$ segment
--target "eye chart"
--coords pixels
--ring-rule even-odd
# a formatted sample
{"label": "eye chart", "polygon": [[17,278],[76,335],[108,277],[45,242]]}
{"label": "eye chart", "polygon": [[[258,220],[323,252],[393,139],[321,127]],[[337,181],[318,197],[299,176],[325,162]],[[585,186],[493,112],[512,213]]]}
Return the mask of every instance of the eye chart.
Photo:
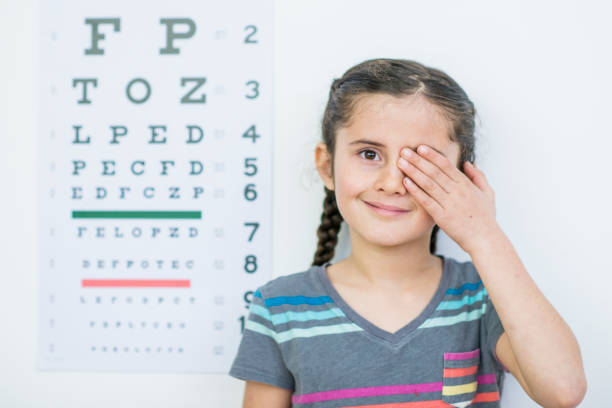
{"label": "eye chart", "polygon": [[38,367],[42,370],[65,370],[227,373],[237,349],[254,290],[271,278],[273,53],[273,1],[204,1],[190,0],[135,2],[118,1],[92,2],[64,0],[40,2],[39,75],[39,272]]}

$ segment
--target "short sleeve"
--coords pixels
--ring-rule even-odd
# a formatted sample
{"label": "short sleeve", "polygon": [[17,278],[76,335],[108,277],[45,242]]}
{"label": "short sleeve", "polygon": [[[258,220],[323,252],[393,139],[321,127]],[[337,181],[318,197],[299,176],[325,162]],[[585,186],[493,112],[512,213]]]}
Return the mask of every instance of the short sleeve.
{"label": "short sleeve", "polygon": [[487,351],[492,355],[497,363],[504,371],[509,372],[498,359],[496,353],[495,348],[498,340],[505,330],[500,320],[496,310],[492,302],[485,289],[486,310],[482,319],[482,328],[484,332],[485,345],[484,346]]}
{"label": "short sleeve", "polygon": [[254,292],[238,350],[229,372],[230,376],[244,380],[251,380],[265,383],[294,391],[295,383],[293,376],[286,366],[277,340],[277,333],[260,287]]}

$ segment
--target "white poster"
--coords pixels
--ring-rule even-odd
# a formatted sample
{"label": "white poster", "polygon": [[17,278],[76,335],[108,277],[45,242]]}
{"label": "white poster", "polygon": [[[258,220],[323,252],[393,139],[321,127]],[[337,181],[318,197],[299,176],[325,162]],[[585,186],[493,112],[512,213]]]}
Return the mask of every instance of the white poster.
{"label": "white poster", "polygon": [[39,146],[40,262],[38,367],[43,370],[74,370],[226,373],[236,353],[253,290],[271,278],[273,51],[273,1],[202,1],[190,0],[135,2],[118,1],[92,2],[64,0],[40,2]]}

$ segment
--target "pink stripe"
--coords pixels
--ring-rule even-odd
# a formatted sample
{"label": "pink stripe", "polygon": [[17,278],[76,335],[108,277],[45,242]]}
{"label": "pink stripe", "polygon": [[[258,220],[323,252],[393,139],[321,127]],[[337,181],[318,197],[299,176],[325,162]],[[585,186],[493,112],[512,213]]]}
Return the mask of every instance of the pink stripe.
{"label": "pink stripe", "polygon": [[482,375],[478,376],[478,384],[491,384],[496,382],[497,380],[496,375],[494,374],[485,374],[487,375]]}
{"label": "pink stripe", "polygon": [[[292,402],[296,404],[301,404],[347,398],[354,398],[400,394],[408,394],[412,393],[417,394],[427,392],[442,392],[443,382],[432,382],[434,383],[412,384],[354,388],[328,391],[306,394],[292,396]],[[478,384],[490,384],[496,382],[496,374],[487,374],[485,375],[478,375],[477,380]]]}
{"label": "pink stripe", "polygon": [[444,353],[444,359],[447,360],[457,360],[470,359],[478,357],[480,352],[480,349],[474,349],[476,350],[470,352],[454,353]]}
{"label": "pink stripe", "polygon": [[400,394],[432,392],[438,392],[442,390],[442,382],[435,382],[433,383],[381,386],[345,389],[320,392],[293,396],[292,402],[302,404],[330,400],[346,398],[354,398]]}

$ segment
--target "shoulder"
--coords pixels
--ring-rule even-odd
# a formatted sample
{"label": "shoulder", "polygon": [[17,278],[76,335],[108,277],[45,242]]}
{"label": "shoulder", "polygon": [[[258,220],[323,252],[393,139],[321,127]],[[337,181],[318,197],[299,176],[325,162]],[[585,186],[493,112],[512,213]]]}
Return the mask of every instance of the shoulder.
{"label": "shoulder", "polygon": [[445,294],[452,297],[461,296],[466,294],[479,292],[484,289],[483,283],[481,278],[472,261],[471,260],[461,261],[452,258],[448,258],[448,269],[446,278],[444,285],[446,288]]}
{"label": "shoulder", "polygon": [[255,295],[264,299],[279,297],[304,296],[320,296],[324,289],[321,284],[319,277],[319,273],[323,267],[314,265],[308,268],[308,269],[286,275],[279,276],[268,281],[257,288]]}
{"label": "shoulder", "polygon": [[448,259],[449,267],[449,272],[451,280],[455,285],[460,284],[477,284],[481,282],[480,276],[472,261],[471,260],[461,261],[457,260],[453,258],[449,257]]}

